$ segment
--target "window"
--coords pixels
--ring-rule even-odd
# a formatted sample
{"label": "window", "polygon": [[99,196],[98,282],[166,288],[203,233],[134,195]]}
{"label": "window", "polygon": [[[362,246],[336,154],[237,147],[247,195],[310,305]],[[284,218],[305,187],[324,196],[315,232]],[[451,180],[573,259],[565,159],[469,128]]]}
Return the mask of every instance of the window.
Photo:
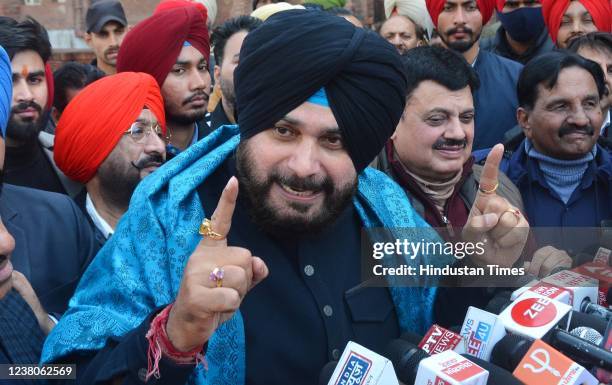
{"label": "window", "polygon": [[25,1],[25,5],[30,5],[28,6],[35,5],[41,5],[41,0],[23,0]]}

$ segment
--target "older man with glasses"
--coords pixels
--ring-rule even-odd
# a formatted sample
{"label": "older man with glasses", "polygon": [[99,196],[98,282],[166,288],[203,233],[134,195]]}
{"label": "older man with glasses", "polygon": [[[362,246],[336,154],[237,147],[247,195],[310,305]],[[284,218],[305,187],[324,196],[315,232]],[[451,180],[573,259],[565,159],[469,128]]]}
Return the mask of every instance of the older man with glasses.
{"label": "older man with glasses", "polygon": [[156,170],[166,160],[166,126],[163,102],[158,84],[152,76],[142,73],[126,72],[100,79],[87,87],[70,102],[58,123],[54,157],[59,168],[72,179],[84,184],[86,188],[76,199],[79,206],[83,209],[95,231],[97,239],[101,245],[112,235],[119,220],[126,211],[133,193],[140,180]]}

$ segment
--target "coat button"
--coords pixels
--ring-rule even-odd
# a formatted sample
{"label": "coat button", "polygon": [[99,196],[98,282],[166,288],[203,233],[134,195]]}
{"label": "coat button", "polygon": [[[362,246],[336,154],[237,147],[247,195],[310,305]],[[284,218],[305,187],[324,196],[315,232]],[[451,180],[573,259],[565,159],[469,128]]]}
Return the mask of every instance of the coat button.
{"label": "coat button", "polygon": [[313,276],[315,272],[314,267],[311,265],[306,265],[304,268],[304,273],[309,277]]}
{"label": "coat button", "polygon": [[332,357],[334,360],[338,360],[340,357],[341,352],[340,351],[339,349],[333,349],[332,353]]}
{"label": "coat button", "polygon": [[333,314],[333,310],[331,306],[327,305],[326,304],[323,308],[324,315],[325,314],[327,317],[331,317]]}

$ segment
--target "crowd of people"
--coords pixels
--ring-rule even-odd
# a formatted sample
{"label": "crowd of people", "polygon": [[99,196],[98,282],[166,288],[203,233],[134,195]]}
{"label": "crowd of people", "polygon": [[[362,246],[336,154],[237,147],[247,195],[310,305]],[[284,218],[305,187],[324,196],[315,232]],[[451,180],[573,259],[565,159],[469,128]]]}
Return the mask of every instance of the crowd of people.
{"label": "crowd of people", "polygon": [[[45,27],[30,16],[22,20],[0,17],[0,364],[76,363],[78,384],[250,384],[316,384],[322,367],[338,358],[349,340],[378,352],[406,331],[423,334],[433,323],[447,327],[460,325],[469,306],[484,308],[496,291],[490,287],[463,287],[460,281],[445,284],[368,286],[362,271],[363,237],[371,229],[428,229],[429,240],[485,242],[485,254],[464,259],[421,253],[409,264],[521,267],[540,278],[561,267],[572,267],[572,255],[599,241],[599,235],[612,221],[612,134],[609,127],[612,102],[612,9],[609,0],[384,0],[386,18],[375,32],[339,0],[308,0],[299,5],[270,0],[254,0],[249,13],[235,15],[212,28],[213,1],[162,0],[150,16],[131,27],[119,0],[96,0],[87,8],[85,40],[96,56],[92,64],[69,62],[51,71],[52,48]],[[494,14],[501,25],[492,36],[480,37]],[[592,229],[579,238],[572,235],[577,228]]]}

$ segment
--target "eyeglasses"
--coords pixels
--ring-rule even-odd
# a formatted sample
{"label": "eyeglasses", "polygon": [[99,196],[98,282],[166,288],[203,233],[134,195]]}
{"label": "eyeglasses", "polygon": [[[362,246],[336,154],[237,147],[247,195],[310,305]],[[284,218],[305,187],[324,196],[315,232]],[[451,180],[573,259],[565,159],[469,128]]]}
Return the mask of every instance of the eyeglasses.
{"label": "eyeglasses", "polygon": [[157,122],[153,125],[149,123],[139,122],[134,122],[130,127],[124,134],[130,136],[133,141],[139,144],[146,143],[148,136],[151,134],[157,135],[161,140],[165,142],[169,142],[171,136],[168,131],[165,136],[160,125]]}

